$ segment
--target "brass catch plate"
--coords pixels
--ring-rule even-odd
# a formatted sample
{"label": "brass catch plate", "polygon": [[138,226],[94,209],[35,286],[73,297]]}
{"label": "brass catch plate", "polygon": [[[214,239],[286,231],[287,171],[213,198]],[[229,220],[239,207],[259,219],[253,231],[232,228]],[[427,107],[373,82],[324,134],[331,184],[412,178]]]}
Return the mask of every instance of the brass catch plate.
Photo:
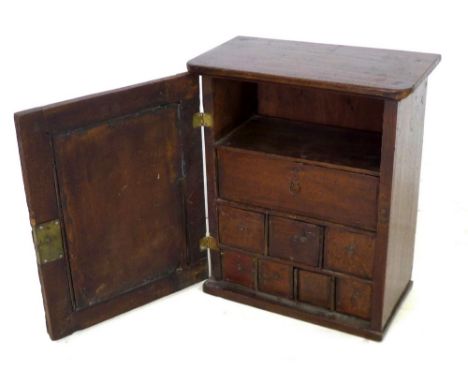
{"label": "brass catch plate", "polygon": [[64,254],[62,239],[61,228],[59,220],[53,220],[51,221],[34,226],[32,231],[38,264],[43,264],[63,258]]}
{"label": "brass catch plate", "polygon": [[213,125],[213,118],[211,114],[207,113],[195,113],[193,116],[192,123],[194,128],[197,128],[202,126],[211,128]]}
{"label": "brass catch plate", "polygon": [[214,237],[210,236],[206,236],[200,239],[200,251],[205,251],[209,249],[211,250],[218,251],[219,251],[219,248],[217,240]]}

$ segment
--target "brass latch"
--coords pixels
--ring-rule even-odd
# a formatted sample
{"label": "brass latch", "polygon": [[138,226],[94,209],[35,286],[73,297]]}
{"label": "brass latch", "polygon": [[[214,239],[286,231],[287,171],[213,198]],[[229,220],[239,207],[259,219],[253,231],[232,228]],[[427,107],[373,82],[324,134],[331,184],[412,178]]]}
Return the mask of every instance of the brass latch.
{"label": "brass latch", "polygon": [[206,236],[202,238],[201,238],[199,243],[200,247],[200,251],[203,251],[201,252],[208,250],[208,249],[216,251],[219,251],[219,246],[217,241],[214,237],[210,236]]}
{"label": "brass latch", "polygon": [[60,259],[64,256],[61,229],[59,220],[51,220],[53,221],[46,222],[33,227],[32,231],[38,264],[43,264]]}
{"label": "brass latch", "polygon": [[211,128],[212,126],[213,128],[213,118],[211,114],[207,113],[195,113],[193,116],[192,123],[194,128],[198,128],[202,126]]}

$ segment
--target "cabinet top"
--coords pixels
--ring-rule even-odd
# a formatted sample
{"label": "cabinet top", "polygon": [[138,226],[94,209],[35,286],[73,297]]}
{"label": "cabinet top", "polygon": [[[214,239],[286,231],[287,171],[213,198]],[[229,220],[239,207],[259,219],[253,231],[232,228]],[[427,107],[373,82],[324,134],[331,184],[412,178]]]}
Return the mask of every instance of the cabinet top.
{"label": "cabinet top", "polygon": [[252,81],[264,81],[342,91],[396,99],[402,99],[411,93],[430,73],[439,62],[442,56],[436,54],[323,44],[239,36],[189,61],[186,65],[191,73]]}

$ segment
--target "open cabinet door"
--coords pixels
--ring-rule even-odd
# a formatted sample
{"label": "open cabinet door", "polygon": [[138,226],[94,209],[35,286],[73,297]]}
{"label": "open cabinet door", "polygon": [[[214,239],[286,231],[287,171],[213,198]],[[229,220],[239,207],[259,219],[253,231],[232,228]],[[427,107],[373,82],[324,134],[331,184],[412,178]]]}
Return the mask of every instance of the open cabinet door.
{"label": "open cabinet door", "polygon": [[79,330],[205,279],[207,275],[206,258],[199,250],[198,243],[205,231],[201,143],[199,130],[192,128],[192,114],[198,111],[198,76],[182,74],[169,78],[17,113],[15,117],[25,188],[35,244],[48,330],[52,339],[57,339]]}

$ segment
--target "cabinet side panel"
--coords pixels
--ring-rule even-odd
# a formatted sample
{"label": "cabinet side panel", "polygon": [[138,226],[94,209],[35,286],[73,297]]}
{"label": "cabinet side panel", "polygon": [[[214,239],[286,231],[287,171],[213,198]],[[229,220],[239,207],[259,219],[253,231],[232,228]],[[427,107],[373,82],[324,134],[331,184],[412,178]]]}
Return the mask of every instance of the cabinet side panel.
{"label": "cabinet side panel", "polygon": [[411,278],[414,250],[417,214],[422,147],[423,130],[427,81],[425,81],[412,95],[399,102],[397,114],[394,160],[388,240],[383,307],[382,326],[387,322]]}

